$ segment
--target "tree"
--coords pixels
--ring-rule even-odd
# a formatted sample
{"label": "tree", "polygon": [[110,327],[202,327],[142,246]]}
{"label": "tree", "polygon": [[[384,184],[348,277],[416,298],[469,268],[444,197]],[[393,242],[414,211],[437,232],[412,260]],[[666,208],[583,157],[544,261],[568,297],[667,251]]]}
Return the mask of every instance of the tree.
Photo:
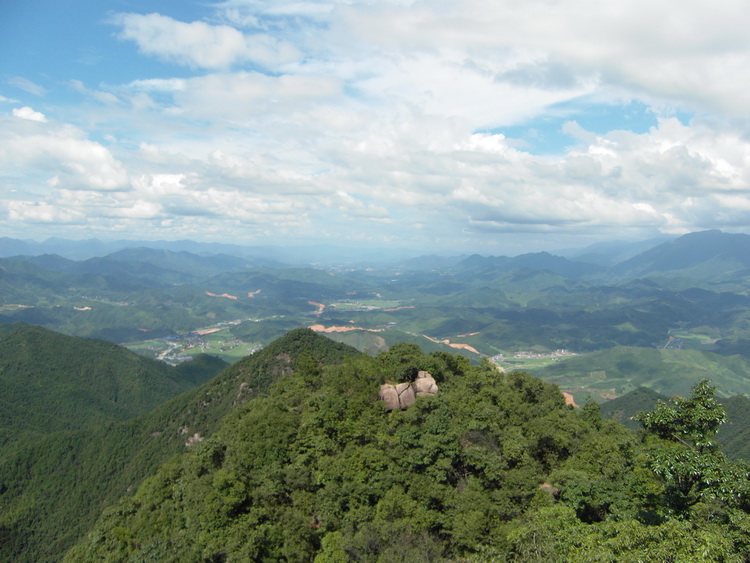
{"label": "tree", "polygon": [[671,443],[654,445],[649,456],[649,467],[664,480],[666,486],[664,499],[667,512],[685,517],[689,509],[700,502],[714,502],[718,500],[728,506],[747,507],[749,490],[748,467],[744,464],[730,463],[716,443],[712,439],[726,420],[725,408],[714,398],[714,389],[705,378],[696,384],[689,398],[675,397],[671,400],[672,406],[660,400],[654,411],[636,414],[636,418],[647,432]]}
{"label": "tree", "polygon": [[662,438],[678,442],[695,450],[700,454],[716,450],[716,445],[712,440],[718,431],[720,425],[726,422],[726,413],[724,408],[714,397],[715,388],[709,384],[709,380],[703,379],[694,386],[691,397],[687,399],[679,396],[673,397],[670,401],[672,405],[659,401],[654,411],[638,413],[635,418],[641,423],[645,430]]}

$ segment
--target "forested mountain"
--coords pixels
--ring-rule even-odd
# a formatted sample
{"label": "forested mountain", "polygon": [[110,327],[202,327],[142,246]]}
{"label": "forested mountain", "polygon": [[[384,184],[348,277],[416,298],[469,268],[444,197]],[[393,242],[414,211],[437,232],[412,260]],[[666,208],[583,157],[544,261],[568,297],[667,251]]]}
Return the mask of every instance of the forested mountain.
{"label": "forested mountain", "polygon": [[[11,561],[57,561],[78,540],[67,561],[120,560],[230,561],[235,560],[453,560],[468,558],[531,561],[578,561],[592,558],[725,561],[750,556],[750,535],[742,524],[750,509],[750,470],[742,463],[729,463],[710,441],[723,415],[710,387],[697,383],[689,399],[667,406],[674,410],[642,419],[650,431],[638,434],[602,417],[593,402],[579,410],[566,405],[557,387],[522,372],[503,374],[486,361],[474,366],[463,357],[437,352],[423,354],[415,344],[399,344],[373,357],[301,328],[223,370],[217,377],[127,421],[98,423],[84,428],[50,432],[4,450],[0,466],[0,559]],[[99,355],[131,354],[107,343],[51,335],[37,327],[7,327],[9,347],[27,351],[1,372],[29,366],[29,342],[41,360],[53,364],[47,344],[63,363],[73,363],[70,376],[51,370],[51,375],[72,381],[88,372],[57,347],[64,343],[72,353],[85,356],[88,345]],[[437,397],[420,397],[407,410],[388,412],[377,396],[381,383],[411,381],[419,370],[429,370],[440,388]],[[175,377],[198,381],[218,364],[202,356],[192,364],[163,368]],[[697,408],[703,415],[699,427],[690,425]]]}
{"label": "forested mountain", "polygon": [[[61,554],[92,521],[104,506],[120,496],[179,448],[168,442],[159,445],[136,421],[156,415],[154,408],[212,378],[227,365],[222,360],[200,356],[177,367],[144,358],[108,342],[70,337],[29,325],[0,325],[0,448],[0,561],[57,561]],[[169,419],[177,413],[170,410]]]}
{"label": "forested mountain", "polygon": [[[717,413],[700,380],[710,378],[728,418],[716,438],[731,459],[750,458],[750,294],[750,237],[709,231],[680,237],[633,256],[635,245],[617,247],[623,262],[580,254],[582,260],[535,252],[511,258],[479,256],[393,258],[392,265],[377,267],[288,267],[272,262],[273,252],[226,246],[191,246],[186,240],[144,248],[98,242],[93,256],[69,241],[0,241],[0,253],[17,248],[23,254],[0,262],[0,409],[0,561],[55,561],[90,530],[68,559],[245,560],[544,560],[741,560],[748,557],[748,471],[742,463],[731,465],[687,419],[700,404]],[[387,413],[377,397],[380,383],[408,381],[424,368],[435,376],[441,391],[403,411]],[[599,418],[596,404],[568,407],[555,384],[570,392],[578,404],[620,396],[600,409],[637,428],[634,413],[653,409],[659,393],[693,398],[665,404],[636,431]],[[45,330],[42,326],[70,334],[104,337],[155,358],[193,359],[173,367],[136,355],[109,342],[79,339]],[[546,369],[529,364],[547,383],[514,369],[526,365],[514,353],[545,356]],[[503,375],[482,357],[501,357],[508,372]],[[362,351],[335,342],[299,326],[310,326]],[[202,351],[219,354],[235,363],[230,366]],[[579,353],[550,359],[561,348]]]}
{"label": "forested mountain", "polygon": [[[104,513],[86,539],[67,553],[66,561],[122,560],[237,561],[395,561],[480,560],[535,561],[641,560],[656,561],[740,561],[750,556],[748,465],[728,462],[711,441],[725,414],[705,381],[696,385],[690,397],[641,416],[647,431],[639,435],[613,421],[603,420],[593,402],[580,410],[567,406],[557,387],[520,372],[502,375],[487,362],[474,367],[461,357],[437,353],[426,355],[413,345],[403,343],[374,358],[359,354],[333,366],[316,360],[314,354],[302,354],[294,370],[223,419],[217,432],[163,466],[135,492]],[[388,412],[377,391],[384,382],[410,381],[418,370],[428,370],[440,385],[437,396],[420,397],[407,409]]]}
{"label": "forested mountain", "polygon": [[648,277],[672,284],[676,287],[717,287],[732,288],[746,280],[750,272],[750,235],[724,233],[717,230],[691,233],[657,246],[613,267],[611,272],[618,276],[631,278],[640,277]]}
{"label": "forested mountain", "polygon": [[[29,426],[40,428],[49,413],[23,410],[12,421],[15,425],[3,428],[5,440],[0,465],[0,561],[55,561],[93,522],[102,509],[137,486],[139,482],[170,457],[210,436],[224,416],[251,398],[263,393],[275,379],[291,373],[301,354],[330,365],[359,352],[305,330],[291,332],[262,351],[228,367],[210,381],[161,404],[151,411],[123,422],[116,422],[97,415],[84,420],[82,410],[88,408],[86,389],[100,379],[82,367],[92,360],[87,348],[94,354],[108,353],[110,358],[133,358],[148,366],[159,366],[164,372],[197,383],[215,375],[225,364],[209,358],[199,357],[175,368],[139,357],[112,344],[51,334],[36,341],[36,354],[50,365],[50,373],[70,388],[81,387],[81,392],[57,410],[55,420],[61,427],[79,429],[60,431],[57,426],[21,437],[20,430]],[[58,337],[71,348],[69,354],[81,354],[80,362],[73,356],[61,354],[59,367],[50,355],[60,351]],[[2,404],[2,414],[15,412],[15,404]],[[49,332],[35,327],[21,327],[43,335]],[[138,382],[137,373],[130,373],[134,388]],[[60,399],[48,398],[52,406],[60,404]],[[124,380],[128,382],[127,367],[123,367]],[[105,356],[101,365],[112,367]],[[36,405],[44,411],[45,404],[37,400]]]}
{"label": "forested mountain", "polygon": [[0,325],[0,429],[3,433],[32,431],[39,433],[48,433],[62,430],[78,430],[109,422],[126,420],[149,411],[171,398],[214,376],[218,372],[214,366],[203,364],[203,369],[192,369],[185,365],[181,371],[163,363],[148,359],[108,342],[67,336],[32,325]]}

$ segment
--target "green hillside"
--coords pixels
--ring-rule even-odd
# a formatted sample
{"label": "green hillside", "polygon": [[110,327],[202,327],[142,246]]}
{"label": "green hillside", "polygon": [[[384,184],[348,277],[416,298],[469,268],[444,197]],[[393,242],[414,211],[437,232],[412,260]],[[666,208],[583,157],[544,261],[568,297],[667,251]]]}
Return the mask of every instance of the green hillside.
{"label": "green hillside", "polygon": [[219,366],[192,364],[177,370],[160,362],[149,360],[108,342],[67,336],[37,326],[17,324],[0,326],[0,381],[3,391],[0,397],[0,429],[8,431],[32,431],[40,433],[88,428],[102,423],[125,420],[149,411],[165,401],[205,381],[219,371]]}
{"label": "green hillside", "polygon": [[[150,412],[126,422],[111,422],[76,431],[54,432],[5,449],[0,464],[0,561],[58,561],[66,549],[90,527],[102,509],[137,487],[138,483],[166,460],[212,434],[221,419],[234,409],[264,392],[275,379],[290,374],[301,355],[313,362],[336,363],[351,355],[360,355],[356,350],[331,341],[308,330],[292,331],[263,350],[228,367],[211,381],[171,399]],[[198,377],[186,363],[176,369],[157,363],[170,372],[180,372],[187,377]],[[100,342],[72,338],[84,349],[91,345],[95,351]],[[213,369],[220,365],[211,359],[197,358],[200,363]]]}
{"label": "green hillside", "polygon": [[[360,355],[334,367],[302,361],[294,372],[276,382],[268,395],[255,398],[226,416],[216,434],[163,466],[136,491],[105,512],[85,539],[67,554],[65,561],[459,561],[741,561],[750,556],[748,465],[730,463],[709,443],[723,415],[708,386],[700,384],[689,399],[647,419],[653,431],[640,437],[613,421],[602,420],[593,402],[580,411],[567,406],[557,387],[520,372],[503,376],[487,363],[475,367],[459,357],[438,354],[424,355],[411,345],[399,345],[375,358]],[[377,397],[379,385],[388,380],[398,381],[418,369],[430,369],[441,388],[437,396],[419,398],[406,410],[389,412]],[[700,426],[689,422],[701,412]]]}
{"label": "green hillside", "polygon": [[601,404],[601,415],[606,418],[613,418],[625,426],[632,429],[638,429],[642,426],[633,418],[637,413],[652,410],[660,399],[662,401],[667,401],[668,397],[653,390],[645,387],[640,387],[617,398],[605,402]]}
{"label": "green hillside", "polygon": [[750,394],[750,360],[740,356],[724,356],[709,352],[687,349],[663,349],[624,347],[614,348],[589,354],[570,357],[551,365],[535,370],[534,374],[546,380],[558,384],[562,390],[571,392],[582,405],[588,393],[600,401],[623,395],[639,387],[646,387],[668,396],[688,394],[692,386],[701,379],[708,378],[716,384],[720,395],[726,397],[737,395]]}
{"label": "green hillside", "polygon": [[[720,401],[726,410],[727,420],[720,428],[716,438],[717,442],[721,444],[727,456],[732,459],[739,459],[750,461],[750,400],[745,396],[733,396]],[[639,412],[652,410],[658,401],[668,401],[667,397],[652,390],[641,387],[630,392],[616,399],[601,404],[601,415],[607,418],[614,418],[628,427],[636,429],[642,427],[633,417]]]}

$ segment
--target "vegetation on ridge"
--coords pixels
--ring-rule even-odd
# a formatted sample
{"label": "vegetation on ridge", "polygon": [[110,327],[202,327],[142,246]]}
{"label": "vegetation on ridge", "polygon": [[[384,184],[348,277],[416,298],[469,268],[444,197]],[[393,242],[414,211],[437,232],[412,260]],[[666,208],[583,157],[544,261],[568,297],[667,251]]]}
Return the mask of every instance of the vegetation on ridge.
{"label": "vegetation on ridge", "polygon": [[[557,387],[521,372],[502,375],[488,362],[475,367],[459,356],[421,353],[417,347],[403,343],[374,358],[359,356],[331,366],[301,354],[294,373],[273,383],[270,394],[254,398],[226,417],[215,435],[164,466],[136,492],[105,513],[86,539],[67,554],[67,561],[119,560],[240,561],[426,561],[467,558],[527,561],[620,560],[740,561],[750,555],[750,509],[747,465],[727,461],[709,439],[724,416],[707,383],[701,382],[691,398],[643,416],[646,432],[640,435],[600,416],[597,404],[589,403],[579,411],[566,405]],[[388,413],[376,397],[380,383],[407,379],[420,369],[430,370],[441,387],[436,397],[423,397],[406,410]]]}
{"label": "vegetation on ridge", "polygon": [[[274,379],[290,374],[299,355],[304,354],[332,364],[351,354],[360,355],[356,350],[330,341],[307,330],[292,331],[263,350],[226,368],[217,377],[170,400],[151,411],[128,421],[92,424],[81,430],[51,432],[42,436],[34,435],[19,443],[18,430],[6,428],[5,436],[12,441],[4,445],[0,468],[0,560],[37,562],[59,560],[67,549],[92,525],[102,509],[135,489],[142,479],[151,474],[166,460],[212,434],[224,416],[253,397],[263,394]],[[101,343],[149,364],[153,363],[169,373],[179,372],[181,377],[204,379],[208,373],[194,373],[194,368],[215,369],[221,362],[205,358],[175,368],[141,358],[108,343]],[[68,337],[62,337],[83,350],[88,346],[97,351],[99,342]],[[54,342],[59,335],[33,327]],[[74,409],[65,413],[75,417]]]}

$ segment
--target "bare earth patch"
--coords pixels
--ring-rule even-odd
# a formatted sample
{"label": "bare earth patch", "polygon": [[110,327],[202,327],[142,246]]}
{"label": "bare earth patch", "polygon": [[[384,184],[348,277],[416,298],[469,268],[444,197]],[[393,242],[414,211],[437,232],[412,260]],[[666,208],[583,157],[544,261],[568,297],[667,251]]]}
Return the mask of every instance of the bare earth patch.
{"label": "bare earth patch", "polygon": [[317,307],[317,309],[313,314],[317,315],[315,316],[320,316],[323,312],[326,306],[324,304],[312,301],[308,301],[308,304],[312,305]]}
{"label": "bare earth patch", "polygon": [[451,343],[449,339],[439,340],[430,337],[426,335],[421,335],[429,340],[436,343],[441,343],[457,349],[462,349],[467,350],[476,354],[480,355],[480,353],[473,347],[467,344],[459,343]]}
{"label": "bare earth patch", "polygon": [[567,392],[562,392],[563,395],[565,399],[567,405],[571,405],[575,407],[576,407],[580,406],[576,404],[573,395]]}
{"label": "bare earth patch", "polygon": [[327,333],[334,333],[347,332],[357,330],[372,332],[381,332],[383,329],[369,329],[360,327],[352,326],[338,326],[326,327],[320,324],[318,324],[307,327],[316,332]]}
{"label": "bare earth patch", "polygon": [[205,294],[212,297],[220,297],[229,299],[234,300],[238,300],[238,297],[226,293],[222,294],[217,294],[207,291],[206,290]]}

